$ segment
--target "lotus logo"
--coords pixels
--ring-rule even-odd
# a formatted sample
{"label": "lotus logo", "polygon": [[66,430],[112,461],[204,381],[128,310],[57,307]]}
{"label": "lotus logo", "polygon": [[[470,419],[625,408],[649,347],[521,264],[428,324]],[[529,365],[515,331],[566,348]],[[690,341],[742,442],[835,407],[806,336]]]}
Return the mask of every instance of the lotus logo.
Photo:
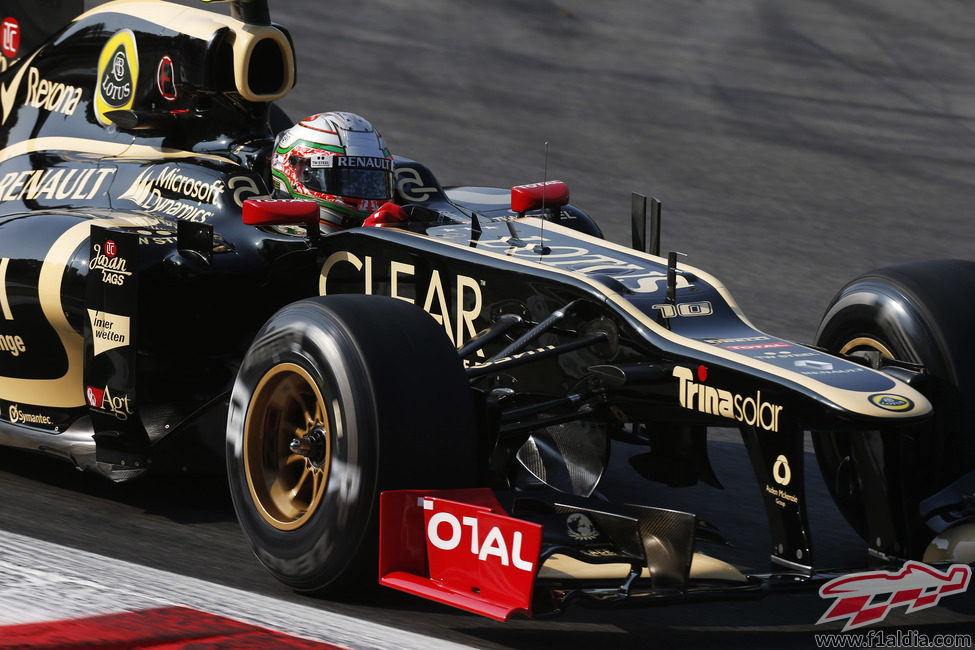
{"label": "lotus logo", "polygon": [[874,394],[869,397],[869,401],[880,408],[890,411],[905,411],[910,410],[914,407],[914,403],[910,399],[892,394]]}
{"label": "lotus logo", "polygon": [[124,51],[121,47],[114,55],[113,62],[112,73],[116,81],[123,81],[125,76],[126,66],[126,60]]}
{"label": "lotus logo", "polygon": [[139,68],[138,53],[134,33],[126,28],[114,34],[104,45],[98,59],[98,68],[97,85],[95,91],[95,113],[100,123],[106,125],[112,123],[105,113],[117,109],[131,109],[135,97]]}
{"label": "lotus logo", "polygon": [[133,80],[128,68],[125,43],[120,43],[112,56],[110,68],[106,70],[99,87],[100,98],[109,106],[115,108],[123,107],[130,103],[133,91]]}

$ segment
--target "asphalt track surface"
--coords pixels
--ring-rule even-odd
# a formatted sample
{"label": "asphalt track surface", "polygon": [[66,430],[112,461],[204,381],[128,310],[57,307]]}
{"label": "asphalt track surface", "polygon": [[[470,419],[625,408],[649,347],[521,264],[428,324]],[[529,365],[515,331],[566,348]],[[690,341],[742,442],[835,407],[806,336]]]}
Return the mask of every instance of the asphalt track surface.
{"label": "asphalt track surface", "polygon": [[[295,118],[323,110],[350,110],[366,116],[382,130],[392,151],[426,162],[444,183],[501,186],[557,178],[569,183],[573,202],[591,212],[611,240],[628,244],[630,191],[655,195],[664,202],[663,248],[688,253],[688,262],[720,277],[758,328],[800,342],[810,341],[827,301],[844,282],[872,268],[909,260],[948,257],[975,259],[975,40],[975,8],[963,1],[778,0],[614,2],[350,0],[271,2],[272,18],[291,29],[299,57],[298,87],[281,105]],[[446,639],[488,648],[691,647],[811,647],[825,603],[814,594],[781,595],[759,600],[615,611],[572,610],[560,619],[500,624],[390,592],[334,603],[296,596],[266,576],[244,545],[222,478],[159,478],[119,487],[45,460],[6,450],[0,457],[0,527],[13,532],[298,603]],[[687,508],[713,520],[737,546],[729,551],[738,565],[767,570],[766,527],[758,491],[734,432],[718,431],[710,454],[726,491],[698,487],[676,492],[634,479],[617,453],[605,490],[642,503]],[[864,559],[856,538],[831,506],[818,474],[810,467],[814,546],[822,566],[855,565]],[[967,595],[923,613],[891,616],[887,623],[931,631],[975,631],[975,605]]]}

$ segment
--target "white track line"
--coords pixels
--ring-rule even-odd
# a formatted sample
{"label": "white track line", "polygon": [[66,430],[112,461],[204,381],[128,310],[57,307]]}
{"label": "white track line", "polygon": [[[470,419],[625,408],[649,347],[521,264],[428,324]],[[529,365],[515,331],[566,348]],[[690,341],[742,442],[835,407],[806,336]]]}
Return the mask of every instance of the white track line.
{"label": "white track line", "polygon": [[7,532],[0,530],[0,625],[60,620],[178,605],[224,616],[292,635],[358,649],[391,649],[411,648],[448,649],[469,647],[356,618],[155,569]]}

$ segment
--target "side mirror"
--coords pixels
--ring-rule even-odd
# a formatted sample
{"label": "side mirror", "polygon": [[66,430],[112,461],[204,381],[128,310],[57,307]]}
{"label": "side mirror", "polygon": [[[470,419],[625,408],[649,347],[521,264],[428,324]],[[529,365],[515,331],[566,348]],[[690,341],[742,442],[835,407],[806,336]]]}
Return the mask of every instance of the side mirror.
{"label": "side mirror", "polygon": [[247,225],[261,226],[282,225],[298,225],[306,227],[309,239],[317,239],[319,232],[319,205],[314,201],[299,199],[246,199],[242,206],[243,223]]}
{"label": "side mirror", "polygon": [[523,214],[528,211],[546,208],[555,208],[565,205],[569,202],[569,191],[567,185],[562,181],[555,180],[545,182],[511,187],[511,209],[518,214]]}

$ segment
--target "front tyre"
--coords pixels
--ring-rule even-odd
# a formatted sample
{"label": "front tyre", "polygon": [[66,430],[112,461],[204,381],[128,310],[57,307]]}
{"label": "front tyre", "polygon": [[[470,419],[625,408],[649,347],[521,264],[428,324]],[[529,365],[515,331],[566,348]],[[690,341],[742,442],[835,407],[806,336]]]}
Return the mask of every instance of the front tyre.
{"label": "front tyre", "polygon": [[238,520],[257,558],[273,576],[299,591],[335,591],[358,583],[375,584],[377,559],[378,497],[381,490],[403,488],[430,489],[471,486],[477,471],[472,395],[458,355],[441,328],[428,314],[402,301],[373,296],[344,295],[298,301],[280,310],[262,328],[244,359],[232,392],[227,433],[229,484]]}
{"label": "front tyre", "polygon": [[[944,487],[975,466],[975,438],[971,430],[975,417],[972,400],[963,398],[975,389],[975,309],[971,306],[975,291],[975,263],[956,260],[938,260],[897,265],[872,272],[850,282],[832,299],[819,328],[815,342],[833,353],[859,356],[878,368],[892,360],[914,364],[926,377],[925,393],[934,406],[933,416],[921,424],[888,432],[854,434],[847,432],[817,433],[813,438],[819,466],[838,507],[854,528],[876,548],[881,541],[896,553],[917,555],[931,534],[920,519],[919,502]],[[880,540],[870,523],[871,512],[876,512],[877,499],[886,500],[886,508],[900,515],[900,538],[890,547],[890,540]],[[863,482],[865,454],[856,455],[855,445],[871,446],[871,463],[881,467],[885,485],[870,485]],[[855,434],[868,442],[858,444]]]}

